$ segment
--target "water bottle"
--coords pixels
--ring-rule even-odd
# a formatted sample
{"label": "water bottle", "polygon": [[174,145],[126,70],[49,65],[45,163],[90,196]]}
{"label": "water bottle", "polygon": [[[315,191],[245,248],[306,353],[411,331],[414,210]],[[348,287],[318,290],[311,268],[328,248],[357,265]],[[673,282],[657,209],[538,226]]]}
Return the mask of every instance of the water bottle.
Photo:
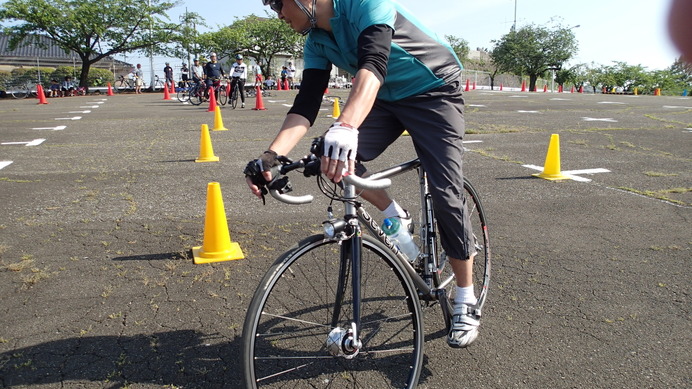
{"label": "water bottle", "polygon": [[404,228],[402,228],[399,218],[386,218],[383,222],[383,230],[388,237],[398,248],[410,263],[417,259],[420,250],[414,241],[410,233]]}

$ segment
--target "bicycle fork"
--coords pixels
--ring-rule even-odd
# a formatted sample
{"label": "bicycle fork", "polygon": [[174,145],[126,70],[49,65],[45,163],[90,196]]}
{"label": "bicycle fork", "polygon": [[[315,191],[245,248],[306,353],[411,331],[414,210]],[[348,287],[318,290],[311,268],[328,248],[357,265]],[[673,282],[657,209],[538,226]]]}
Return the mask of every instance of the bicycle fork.
{"label": "bicycle fork", "polygon": [[[361,231],[356,216],[356,208],[353,203],[345,202],[345,218],[347,222],[346,229],[350,237],[342,242],[340,263],[339,278],[336,294],[336,301],[332,317],[331,330],[324,345],[332,356],[340,356],[350,359],[354,358],[363,346],[359,336],[359,331],[361,323],[361,297],[362,243]],[[338,326],[341,309],[346,289],[346,276],[350,269],[351,275],[352,300],[353,312],[350,328],[343,328]],[[349,198],[355,198],[355,188],[351,185],[345,185],[345,196]],[[348,270],[349,261],[351,266]]]}

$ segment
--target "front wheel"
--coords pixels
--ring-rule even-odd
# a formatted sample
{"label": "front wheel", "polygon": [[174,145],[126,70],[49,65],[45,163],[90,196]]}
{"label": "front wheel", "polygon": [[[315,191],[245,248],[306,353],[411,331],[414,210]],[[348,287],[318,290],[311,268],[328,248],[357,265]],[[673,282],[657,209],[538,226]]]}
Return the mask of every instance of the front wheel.
{"label": "front wheel", "polygon": [[218,93],[218,97],[217,101],[221,106],[225,106],[228,101],[228,95],[226,86],[223,85],[219,87]]}
{"label": "front wheel", "polygon": [[236,86],[237,87],[232,87],[232,90],[230,100],[232,108],[234,109],[237,107],[238,97],[238,87]]}
{"label": "front wheel", "polygon": [[274,263],[264,277],[255,293],[248,310],[243,329],[243,360],[246,388],[324,387],[343,388],[414,388],[421,374],[424,339],[421,308],[416,291],[402,266],[382,243],[369,236],[363,236],[360,292],[362,300],[360,309],[361,325],[358,331],[362,347],[356,354],[340,353],[339,341],[344,339],[337,334],[348,333],[353,317],[351,259],[346,255],[342,255],[342,245],[334,241],[325,241],[322,235],[315,235],[304,240]]}

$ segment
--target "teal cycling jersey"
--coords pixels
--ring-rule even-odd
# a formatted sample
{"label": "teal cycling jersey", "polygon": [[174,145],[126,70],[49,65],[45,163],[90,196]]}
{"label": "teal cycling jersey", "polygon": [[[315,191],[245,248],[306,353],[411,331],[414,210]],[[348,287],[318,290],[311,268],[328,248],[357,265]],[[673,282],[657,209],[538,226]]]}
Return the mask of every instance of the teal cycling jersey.
{"label": "teal cycling jersey", "polygon": [[387,74],[385,80],[378,93],[378,98],[387,101],[394,101],[422,93],[456,80],[460,75],[462,67],[461,63],[448,43],[426,28],[399,4],[391,0],[333,0],[334,8],[334,16],[330,21],[332,32],[314,28],[307,37],[304,52],[305,69],[329,69],[332,64],[355,75],[358,70],[358,36],[368,27],[374,25],[387,25],[394,30],[391,45],[391,51],[387,66]]}

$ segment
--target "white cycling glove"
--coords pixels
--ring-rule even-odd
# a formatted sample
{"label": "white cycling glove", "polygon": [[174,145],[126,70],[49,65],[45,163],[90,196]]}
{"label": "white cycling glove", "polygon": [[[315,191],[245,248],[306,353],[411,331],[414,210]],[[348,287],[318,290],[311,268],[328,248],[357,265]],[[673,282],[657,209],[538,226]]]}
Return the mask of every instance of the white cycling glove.
{"label": "white cycling glove", "polygon": [[324,155],[329,158],[345,162],[348,160],[355,160],[356,158],[358,139],[358,130],[345,123],[335,122],[326,133],[324,137]]}

